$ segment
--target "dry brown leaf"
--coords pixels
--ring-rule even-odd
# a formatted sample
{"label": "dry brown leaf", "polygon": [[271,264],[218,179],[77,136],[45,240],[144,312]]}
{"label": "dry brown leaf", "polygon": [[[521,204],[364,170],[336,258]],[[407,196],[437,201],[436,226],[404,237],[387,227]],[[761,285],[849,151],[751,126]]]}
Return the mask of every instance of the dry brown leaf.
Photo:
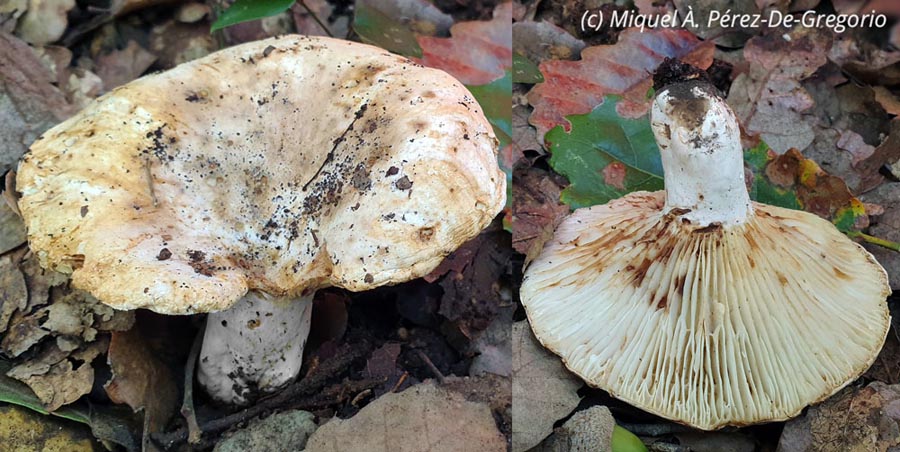
{"label": "dry brown leaf", "polygon": [[872,154],[855,165],[861,176],[861,180],[856,190],[859,193],[863,193],[872,189],[881,184],[884,178],[880,173],[880,169],[885,165],[891,165],[900,160],[900,118],[894,118],[890,124],[890,132],[881,144],[873,150]]}
{"label": "dry brown leaf", "polygon": [[26,149],[41,133],[73,113],[75,109],[66,99],[65,95],[53,85],[55,79],[36,54],[26,43],[11,35],[0,32],[0,172],[5,172],[14,166]]}
{"label": "dry brown leaf", "polygon": [[874,86],[872,88],[875,94],[876,101],[884,108],[886,112],[892,115],[896,115],[900,114],[900,100],[890,91],[886,88],[881,86]]}
{"label": "dry brown leaf", "polygon": [[138,77],[156,61],[156,56],[149,52],[134,41],[129,41],[125,49],[115,51],[98,56],[95,60],[96,72],[102,81],[104,90],[109,91]]}
{"label": "dry brown leaf", "polygon": [[15,259],[13,255],[0,256],[0,333],[6,331],[12,316],[16,311],[22,311],[27,307],[28,301],[28,294],[24,276],[18,266],[18,259]]}
{"label": "dry brown leaf", "polygon": [[81,363],[75,364],[68,358],[68,353],[61,350],[51,342],[38,357],[12,368],[7,375],[24,383],[30,387],[42,402],[48,411],[53,411],[64,405],[74,402],[84,395],[89,393],[93,384],[94,372],[90,362],[99,352],[80,355],[84,359]]}
{"label": "dry brown leaf", "polygon": [[0,201],[0,254],[5,253],[25,243],[26,233],[24,223],[21,218],[12,210],[6,202]]}
{"label": "dry brown leaf", "polygon": [[606,451],[610,450],[610,445],[615,424],[615,420],[607,406],[592,406],[586,410],[578,411],[560,427],[554,430],[554,434],[548,438],[537,448],[531,452],[551,452],[562,451],[575,452]]}
{"label": "dry brown leaf", "polygon": [[517,251],[526,255],[526,265],[538,255],[544,244],[552,235],[557,226],[570,211],[569,207],[559,201],[562,188],[546,171],[531,167],[517,169],[513,176],[516,181],[516,195],[513,201],[513,248]]}
{"label": "dry brown leaf", "polygon": [[68,23],[67,15],[76,5],[76,0],[29,0],[28,10],[19,21],[15,33],[25,41],[34,45],[45,45],[56,41],[61,38],[67,27]]}
{"label": "dry brown leaf", "polygon": [[830,45],[830,35],[821,30],[797,28],[788,35],[774,32],[750,39],[743,50],[744,57],[750,63],[748,72],[737,77],[732,85],[727,99],[745,130],[751,135],[758,135],[773,149],[780,153],[790,148],[805,149],[813,140],[815,135],[813,124],[803,118],[803,112],[814,106],[813,97],[801,86],[800,81],[808,77],[826,63],[826,53]]}
{"label": "dry brown leaf", "polygon": [[[883,183],[876,188],[862,195],[860,199],[866,202],[881,204],[884,208],[884,213],[878,217],[873,219],[868,233],[888,241],[900,242],[900,183]],[[892,289],[900,291],[900,253],[877,245],[863,244],[867,249],[887,271]]]}
{"label": "dry brown leaf", "polygon": [[900,445],[900,386],[875,382],[863,388],[853,387],[846,388],[821,404],[809,408],[805,415],[790,421],[786,424],[777,449],[782,452],[834,452],[857,451],[887,451]]}
{"label": "dry brown leaf", "polygon": [[161,431],[177,408],[179,393],[171,369],[154,355],[136,327],[128,331],[112,333],[107,358],[113,377],[103,386],[113,402],[128,404],[135,412],[145,410],[145,436],[150,433]]}
{"label": "dry brown leaf", "polygon": [[512,447],[513,452],[525,451],[537,445],[552,432],[554,423],[572,412],[580,401],[577,391],[584,383],[566,370],[560,358],[543,348],[534,337],[526,320],[513,324],[512,330],[513,352],[513,382],[512,395],[515,402],[513,406]]}
{"label": "dry brown leaf", "polygon": [[497,428],[490,409],[486,404],[468,401],[460,394],[437,386],[431,381],[414,386],[401,393],[386,394],[366,406],[354,416],[345,420],[335,418],[318,429],[309,439],[306,450],[310,452],[325,452],[358,451],[379,452],[408,451],[450,452],[467,451],[501,452],[506,450],[506,441]]}

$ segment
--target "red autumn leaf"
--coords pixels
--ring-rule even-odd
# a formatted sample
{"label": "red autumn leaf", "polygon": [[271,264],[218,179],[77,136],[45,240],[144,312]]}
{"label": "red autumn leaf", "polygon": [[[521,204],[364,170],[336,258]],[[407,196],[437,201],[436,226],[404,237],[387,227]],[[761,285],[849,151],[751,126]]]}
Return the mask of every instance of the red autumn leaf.
{"label": "red autumn leaf", "polygon": [[471,21],[457,23],[450,28],[452,38],[441,38],[426,36],[417,36],[417,40],[423,52],[420,62],[427,66],[441,69],[449,73],[466,85],[484,85],[502,77],[512,64],[512,2],[507,2],[496,6],[491,21]]}
{"label": "red autumn leaf", "polygon": [[586,114],[603,101],[604,96],[611,94],[623,95],[624,99],[617,105],[620,115],[632,118],[645,114],[650,101],[645,96],[652,85],[651,74],[666,57],[679,58],[686,62],[705,69],[711,64],[713,59],[714,45],[711,41],[703,42],[687,31],[670,29],[650,30],[629,29],[622,32],[616,44],[590,47],[583,50],[580,61],[551,60],[540,63],[545,82],[534,86],[527,99],[535,107],[529,121],[537,128],[540,138],[553,127],[563,124],[569,131],[568,115]]}

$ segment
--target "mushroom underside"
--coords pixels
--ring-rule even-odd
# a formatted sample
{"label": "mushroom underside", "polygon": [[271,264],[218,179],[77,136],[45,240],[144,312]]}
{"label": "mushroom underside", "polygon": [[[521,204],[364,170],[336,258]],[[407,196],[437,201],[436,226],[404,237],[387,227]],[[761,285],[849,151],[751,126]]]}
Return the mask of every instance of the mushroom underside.
{"label": "mushroom underside", "polygon": [[890,291],[885,273],[868,252],[842,235],[827,221],[808,213],[754,203],[754,214],[743,225],[699,227],[679,217],[679,211],[664,213],[665,193],[636,192],[605,205],[578,210],[565,220],[526,273],[520,293],[535,335],[546,347],[561,356],[569,368],[587,382],[654,414],[704,429],[787,419],[807,405],[824,399],[856,378],[873,363],[889,329],[889,315],[884,300]]}

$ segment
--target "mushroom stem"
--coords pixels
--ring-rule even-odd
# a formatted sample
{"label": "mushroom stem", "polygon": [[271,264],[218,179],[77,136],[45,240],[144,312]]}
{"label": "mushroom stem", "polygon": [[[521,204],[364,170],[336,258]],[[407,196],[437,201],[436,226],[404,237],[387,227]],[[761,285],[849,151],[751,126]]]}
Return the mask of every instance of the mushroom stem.
{"label": "mushroom stem", "polygon": [[299,373],[302,363],[303,350],[309,333],[313,294],[297,297],[274,297],[252,289],[230,309],[209,314],[201,352],[198,374],[198,381],[215,400],[232,404],[244,404],[256,398],[257,392],[273,392],[291,381]]}
{"label": "mushroom stem", "polygon": [[651,125],[660,150],[664,172],[666,195],[664,214],[674,209],[687,210],[681,217],[700,227],[705,227],[717,223],[724,226],[744,223],[753,212],[745,183],[740,130],[733,112],[711,86],[704,82],[692,81],[670,85],[659,92],[653,103],[651,113]]}

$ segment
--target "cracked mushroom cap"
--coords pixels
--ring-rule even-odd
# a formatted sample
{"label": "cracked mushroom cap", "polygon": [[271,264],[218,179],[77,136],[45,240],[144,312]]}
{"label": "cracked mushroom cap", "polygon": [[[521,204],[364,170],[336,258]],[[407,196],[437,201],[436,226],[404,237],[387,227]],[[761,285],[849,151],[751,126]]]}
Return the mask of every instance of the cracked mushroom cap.
{"label": "cracked mushroom cap", "polygon": [[171,315],[226,309],[252,288],[277,296],[306,293],[321,287],[336,286],[356,291],[416,278],[432,270],[446,255],[487,226],[504,204],[505,178],[497,166],[494,134],[473,97],[460,83],[442,71],[426,68],[376,47],[334,39],[288,36],[232,47],[167,71],[138,79],[102,97],[75,116],[46,132],[22,159],[16,181],[31,246],[46,267],[72,274],[74,284],[117,309],[146,308]]}
{"label": "cracked mushroom cap", "polygon": [[[886,273],[867,251],[841,234],[832,224],[812,214],[748,201],[744,184],[739,131],[727,105],[712,94],[691,88],[670,98],[660,92],[653,118],[669,127],[655,127],[666,172],[666,192],[635,192],[608,204],[577,210],[562,222],[537,259],[527,269],[520,294],[536,337],[550,350],[561,356],[568,368],[591,385],[646,411],[702,429],[783,420],[796,415],[807,405],[821,401],[851,382],[873,364],[891,324],[885,300],[890,291]],[[682,117],[659,114],[678,102]],[[701,117],[688,118],[688,108],[698,111]]]}

